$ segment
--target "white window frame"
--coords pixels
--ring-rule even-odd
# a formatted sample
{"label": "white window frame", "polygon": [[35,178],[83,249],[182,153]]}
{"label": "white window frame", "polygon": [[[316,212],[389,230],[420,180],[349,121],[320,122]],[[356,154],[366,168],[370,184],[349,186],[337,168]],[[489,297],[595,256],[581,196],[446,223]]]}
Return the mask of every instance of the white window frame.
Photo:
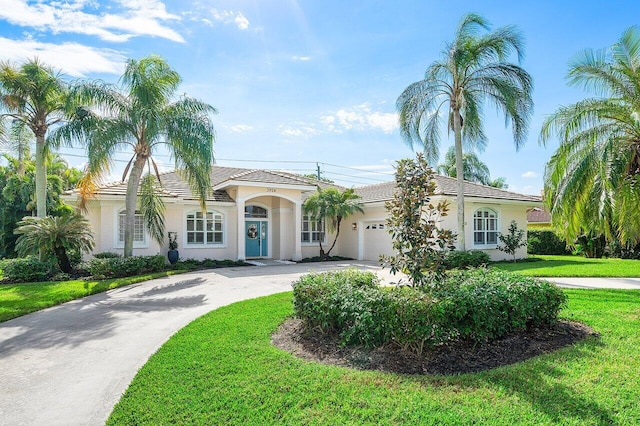
{"label": "white window frame", "polygon": [[[149,245],[149,239],[143,216],[139,210],[136,210],[135,216],[134,235],[133,248],[147,248]],[[126,213],[126,209],[117,210],[115,220],[116,222],[114,244],[116,248],[124,248],[124,220]],[[136,234],[140,235],[140,230],[142,235],[142,239],[136,239]]]}
{"label": "white window frame", "polygon": [[[474,211],[473,216],[473,231],[472,236],[473,246],[477,248],[483,248],[488,249],[493,248],[497,248],[498,244],[499,227],[499,215],[497,211],[491,208],[482,207]],[[477,242],[476,238],[478,234],[482,236],[482,242]],[[490,237],[493,237],[493,241],[489,243]]]}
{"label": "white window frame", "polygon": [[[195,210],[186,212],[184,220],[184,235],[183,242],[185,246],[190,248],[205,247],[226,247],[226,224],[225,215],[221,212],[214,210],[208,210],[204,213],[200,210]],[[195,240],[197,234],[202,234],[202,242],[189,242],[190,234],[193,233]],[[213,241],[208,242],[206,233],[213,232]],[[215,242],[215,235],[219,233],[222,240]],[[192,230],[189,229],[189,223],[190,219],[194,221]],[[201,230],[198,230],[198,222],[202,222]],[[211,221],[211,231],[207,226],[209,221]],[[216,229],[216,224],[220,224],[219,229]],[[207,217],[211,214],[211,218]]]}
{"label": "white window frame", "polygon": [[[319,242],[326,243],[325,221],[321,220],[312,220],[310,215],[302,215],[301,234],[300,236],[302,245],[315,245],[319,243]],[[314,234],[316,235],[320,234],[322,239],[323,240],[315,239],[313,238]],[[307,234],[308,240],[304,241],[304,235]],[[320,229],[318,229],[318,224],[320,225]],[[306,223],[306,229],[304,228]]]}

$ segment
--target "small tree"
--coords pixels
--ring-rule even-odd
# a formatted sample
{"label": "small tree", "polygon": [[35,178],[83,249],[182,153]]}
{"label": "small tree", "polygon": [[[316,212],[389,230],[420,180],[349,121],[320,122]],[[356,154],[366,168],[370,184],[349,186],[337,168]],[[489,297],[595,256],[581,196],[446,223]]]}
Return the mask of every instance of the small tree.
{"label": "small tree", "polygon": [[434,195],[436,187],[433,177],[433,172],[422,154],[418,154],[416,160],[405,159],[398,161],[395,174],[396,186],[394,198],[386,203],[386,207],[390,214],[388,221],[388,229],[393,239],[393,247],[397,254],[393,256],[381,256],[380,261],[389,266],[393,274],[399,271],[407,271],[411,287],[423,286],[427,284],[436,285],[444,275],[445,267],[445,259],[448,252],[454,248],[455,235],[452,231],[438,227],[441,218],[447,216],[449,202],[442,200],[435,206],[430,203],[430,196]]}
{"label": "small tree", "polygon": [[527,245],[527,241],[524,237],[526,231],[519,229],[515,220],[512,220],[508,229],[508,234],[499,234],[499,239],[503,245],[498,246],[498,249],[504,252],[513,256],[514,264],[516,261],[516,252],[518,248],[522,247]]}
{"label": "small tree", "polygon": [[72,271],[71,265],[68,254],[68,250],[76,250],[82,252],[88,252],[92,250],[95,243],[91,225],[87,219],[75,213],[56,217],[47,216],[42,218],[34,217],[26,217],[18,223],[19,227],[14,232],[19,235],[16,245],[16,250],[20,255],[35,254],[39,251],[56,257],[59,267],[63,272],[68,273]]}
{"label": "small tree", "polygon": [[340,231],[340,225],[343,219],[357,212],[363,213],[362,203],[358,202],[360,198],[353,189],[347,189],[342,192],[334,188],[323,189],[318,186],[317,192],[309,197],[305,202],[303,208],[305,214],[309,215],[312,219],[325,222],[327,227],[331,231],[336,231],[335,237],[331,246],[325,253],[321,243],[323,238],[319,238],[320,256],[324,258],[329,257],[331,251],[334,247],[337,241]]}

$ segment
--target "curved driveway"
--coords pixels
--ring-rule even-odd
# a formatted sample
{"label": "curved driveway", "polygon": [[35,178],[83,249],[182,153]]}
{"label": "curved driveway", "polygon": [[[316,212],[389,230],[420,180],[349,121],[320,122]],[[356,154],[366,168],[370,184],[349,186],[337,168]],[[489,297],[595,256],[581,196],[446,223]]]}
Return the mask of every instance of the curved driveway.
{"label": "curved driveway", "polygon": [[239,267],[195,272],[158,279],[120,288],[74,301],[5,322],[0,325],[0,425],[103,425],[114,406],[138,370],[157,349],[174,333],[196,318],[219,307],[238,301],[291,290],[291,282],[310,270],[322,271],[353,266],[374,271],[389,283],[388,269],[383,271],[373,263],[328,262],[321,264],[300,264],[259,267]]}
{"label": "curved driveway", "polygon": [[[310,270],[323,271],[353,266],[374,271],[387,283],[395,279],[373,262],[329,262],[321,264],[307,264],[233,268],[202,271],[168,277],[124,287],[64,304],[0,324],[0,425],[103,425],[114,406],[138,370],[157,349],[174,333],[196,318],[216,308],[238,301],[291,290],[291,282]],[[572,279],[562,284],[573,287],[640,288],[640,279]]]}

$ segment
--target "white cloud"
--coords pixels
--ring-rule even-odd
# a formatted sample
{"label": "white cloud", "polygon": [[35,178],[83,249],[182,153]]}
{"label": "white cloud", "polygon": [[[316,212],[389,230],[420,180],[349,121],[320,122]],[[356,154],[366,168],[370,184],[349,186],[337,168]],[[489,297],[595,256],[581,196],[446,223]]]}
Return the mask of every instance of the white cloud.
{"label": "white cloud", "polygon": [[230,130],[235,133],[243,133],[253,129],[253,127],[249,125],[248,125],[238,124],[240,125],[235,125],[230,127]]}
{"label": "white cloud", "polygon": [[179,16],[167,12],[165,4],[158,0],[117,0],[118,7],[116,13],[101,13],[97,10],[100,6],[98,2],[86,0],[70,0],[63,2],[48,0],[39,1],[34,3],[27,0],[0,0],[0,18],[18,26],[33,28],[54,33],[72,33],[96,36],[106,41],[117,42],[123,42],[138,36],[149,36],[165,38],[177,42],[184,42],[183,37],[175,31],[165,25],[163,22],[181,20]]}
{"label": "white cloud", "polygon": [[521,176],[521,177],[526,178],[536,178],[539,176],[538,173],[537,173],[533,171],[525,171]]}
{"label": "white cloud", "polygon": [[312,58],[309,56],[292,56],[292,60],[296,61],[300,61],[305,62],[310,60]]}
{"label": "white cloud", "polygon": [[322,133],[316,129],[313,124],[305,123],[297,123],[293,126],[278,125],[278,130],[282,135],[291,137],[304,138],[315,136]]}
{"label": "white cloud", "polygon": [[396,113],[390,113],[372,112],[369,102],[351,107],[341,109],[325,116],[321,117],[321,122],[326,126],[328,131],[337,133],[341,133],[346,130],[358,130],[375,129],[380,130],[385,133],[391,133],[398,128]]}
{"label": "white cloud", "polygon": [[224,24],[234,24],[241,30],[247,30],[250,25],[249,21],[241,12],[235,11],[212,9],[211,14],[214,20],[220,22]]}
{"label": "white cloud", "polygon": [[124,69],[125,57],[113,50],[95,48],[75,43],[52,44],[40,42],[35,40],[13,40],[0,37],[0,51],[4,53],[4,58],[14,62],[21,62],[36,57],[56,69],[60,69],[66,74],[76,77],[82,77],[91,73],[121,74]]}

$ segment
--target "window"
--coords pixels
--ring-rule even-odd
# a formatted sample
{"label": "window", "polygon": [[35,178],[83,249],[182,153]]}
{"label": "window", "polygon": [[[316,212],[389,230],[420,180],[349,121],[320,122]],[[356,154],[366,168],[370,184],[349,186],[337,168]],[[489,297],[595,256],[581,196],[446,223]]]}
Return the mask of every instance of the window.
{"label": "window", "polygon": [[497,218],[497,213],[490,209],[479,209],[474,214],[474,245],[497,245],[497,231],[498,227]]}
{"label": "window", "polygon": [[247,205],[249,206],[245,206],[245,218],[266,218],[268,217],[268,213],[266,209],[262,207],[253,205]]}
{"label": "window", "polygon": [[209,211],[203,214],[201,211],[191,213],[187,214],[187,244],[223,244],[223,217],[220,213]]}
{"label": "window", "polygon": [[320,220],[318,221],[314,220],[308,215],[303,216],[302,224],[301,241],[304,243],[316,243],[321,241],[324,242],[324,223]]}
{"label": "window", "polygon": [[[133,243],[144,243],[145,241],[144,222],[143,217],[140,211],[136,211],[134,218],[134,224]],[[126,210],[121,210],[118,215],[118,244],[124,244],[125,238],[125,226]]]}

